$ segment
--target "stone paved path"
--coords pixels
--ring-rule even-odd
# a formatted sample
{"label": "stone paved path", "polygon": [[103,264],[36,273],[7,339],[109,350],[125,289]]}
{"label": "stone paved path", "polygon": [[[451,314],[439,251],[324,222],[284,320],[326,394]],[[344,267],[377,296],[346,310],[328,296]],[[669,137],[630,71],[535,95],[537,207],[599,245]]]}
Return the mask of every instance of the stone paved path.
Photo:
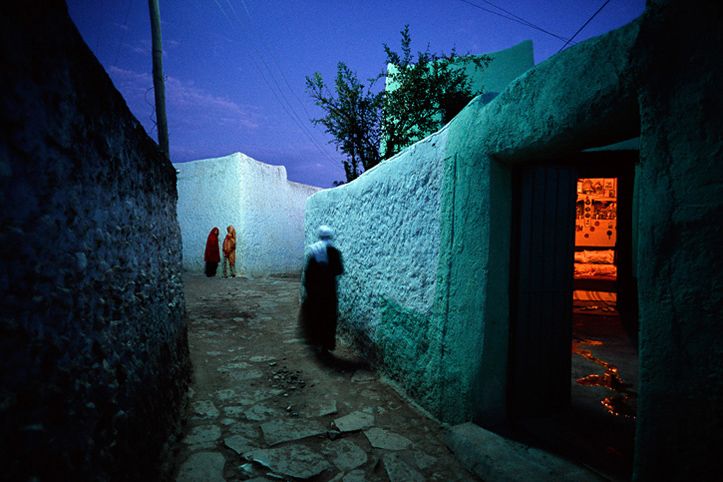
{"label": "stone paved path", "polygon": [[184,437],[178,448],[175,477],[177,482],[256,481],[301,480],[347,482],[475,481],[480,480],[462,467],[443,443],[444,429],[415,408],[357,359],[348,347],[339,342],[334,358],[323,362],[314,356],[298,338],[296,327],[299,278],[207,278],[201,275],[188,274],[184,276],[191,355],[194,369],[190,403]]}

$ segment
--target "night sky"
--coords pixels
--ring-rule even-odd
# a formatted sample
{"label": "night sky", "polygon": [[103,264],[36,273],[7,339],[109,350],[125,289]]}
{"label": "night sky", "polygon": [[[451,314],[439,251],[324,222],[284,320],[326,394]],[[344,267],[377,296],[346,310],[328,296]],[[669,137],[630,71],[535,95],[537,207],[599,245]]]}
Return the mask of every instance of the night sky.
{"label": "night sky", "polygon": [[[328,85],[334,82],[337,62],[344,61],[362,80],[375,76],[384,69],[383,43],[400,52],[400,31],[409,23],[413,50],[424,50],[428,44],[432,52],[480,54],[505,49],[532,38],[536,64],[559,52],[569,38],[577,34],[569,45],[607,32],[630,22],[643,12],[645,0],[555,0],[547,3],[534,0],[427,0],[367,0],[360,2],[341,0],[160,0],[171,161],[182,162],[225,156],[239,151],[263,163],[286,166],[289,180],[324,187],[345,178],[340,156],[321,127],[315,127],[309,119],[323,115],[305,92],[305,77],[320,71]],[[151,38],[148,1],[144,0],[68,0],[69,12],[85,40],[105,68],[132,111],[153,138],[157,139],[153,116]]]}

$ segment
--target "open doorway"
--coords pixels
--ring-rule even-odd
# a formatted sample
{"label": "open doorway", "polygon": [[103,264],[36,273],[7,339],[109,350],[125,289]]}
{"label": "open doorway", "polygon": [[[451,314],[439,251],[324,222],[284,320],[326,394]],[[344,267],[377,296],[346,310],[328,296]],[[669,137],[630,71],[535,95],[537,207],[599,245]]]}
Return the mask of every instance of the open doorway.
{"label": "open doorway", "polygon": [[513,275],[511,297],[509,415],[517,436],[530,443],[537,444],[596,470],[611,480],[630,480],[632,473],[637,385],[637,298],[634,267],[633,197],[634,175],[637,151],[578,153],[578,155],[550,163],[529,165],[518,169],[517,182],[516,218],[512,259]]}
{"label": "open doorway", "polygon": [[578,178],[575,227],[575,238],[570,411],[574,428],[569,428],[576,438],[575,455],[600,471],[623,480],[630,480],[632,473],[638,385],[637,329],[637,315],[629,312],[626,302],[636,294],[627,292],[635,286],[630,279],[632,209],[630,189],[634,183],[629,178],[633,173],[628,169],[618,169],[601,173],[610,177],[582,177]]}

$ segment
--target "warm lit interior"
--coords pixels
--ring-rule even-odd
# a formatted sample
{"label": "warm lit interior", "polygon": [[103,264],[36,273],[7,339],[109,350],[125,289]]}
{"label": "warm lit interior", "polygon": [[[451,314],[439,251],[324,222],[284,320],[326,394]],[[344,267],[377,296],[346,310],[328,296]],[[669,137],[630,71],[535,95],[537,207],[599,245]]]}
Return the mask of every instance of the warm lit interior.
{"label": "warm lit interior", "polygon": [[575,285],[574,298],[576,302],[599,302],[595,304],[576,303],[576,309],[607,312],[615,312],[617,268],[616,266],[617,178],[580,178],[577,184],[576,228],[575,237]]}

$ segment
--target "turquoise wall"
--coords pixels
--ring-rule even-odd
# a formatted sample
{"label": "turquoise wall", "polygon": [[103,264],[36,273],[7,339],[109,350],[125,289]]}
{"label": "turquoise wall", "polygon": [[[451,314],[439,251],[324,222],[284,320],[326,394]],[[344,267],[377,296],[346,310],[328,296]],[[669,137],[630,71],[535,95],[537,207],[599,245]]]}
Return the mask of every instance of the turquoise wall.
{"label": "turquoise wall", "polygon": [[[334,218],[341,206],[348,210],[357,206],[350,196],[363,198],[365,191],[376,196],[372,202],[395,214],[392,222],[377,216],[374,230],[345,229],[346,241],[378,244],[384,252],[390,242],[409,246],[430,241],[393,227],[415,213],[414,195],[426,190],[412,184],[425,181],[416,173],[424,156],[435,161],[435,200],[429,223],[436,223],[435,254],[424,259],[426,288],[433,288],[433,301],[413,306],[415,292],[390,289],[396,282],[405,284],[410,272],[391,262],[382,268],[388,286],[372,290],[360,287],[359,298],[375,298],[378,309],[371,314],[375,326],[366,351],[378,355],[378,365],[431,413],[450,424],[467,419],[489,424],[505,416],[509,307],[512,174],[517,164],[546,161],[640,136],[640,164],[637,168],[636,191],[640,215],[636,218],[638,293],[640,333],[640,392],[637,419],[635,480],[718,480],[717,460],[723,451],[723,322],[723,257],[719,248],[723,243],[723,102],[718,84],[723,75],[723,60],[711,53],[723,49],[723,35],[718,21],[723,13],[716,2],[650,0],[645,14],[635,22],[565,50],[518,77],[488,105],[475,100],[445,128],[397,156],[360,177],[376,185],[378,168],[386,169],[383,188],[355,187],[356,180],[335,194],[321,193],[311,198],[315,209]],[[354,299],[342,298],[342,322],[351,327],[366,315],[344,306]],[[374,268],[355,269],[356,280],[375,275]],[[408,204],[395,204],[393,193],[404,192]]]}

